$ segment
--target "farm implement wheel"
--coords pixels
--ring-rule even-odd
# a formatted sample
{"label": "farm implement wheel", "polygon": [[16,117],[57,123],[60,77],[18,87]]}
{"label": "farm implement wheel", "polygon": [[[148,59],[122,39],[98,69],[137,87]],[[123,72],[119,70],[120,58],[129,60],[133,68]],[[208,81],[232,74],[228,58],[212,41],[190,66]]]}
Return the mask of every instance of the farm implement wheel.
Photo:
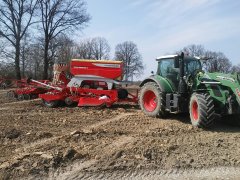
{"label": "farm implement wheel", "polygon": [[193,126],[198,127],[205,128],[211,126],[215,119],[215,113],[213,101],[210,95],[206,94],[199,94],[195,93],[193,94],[192,94],[189,105],[189,110],[191,122]]}
{"label": "farm implement wheel", "polygon": [[24,100],[30,100],[31,98],[32,97],[28,94],[24,94]]}
{"label": "farm implement wheel", "polygon": [[142,110],[146,115],[154,117],[158,116],[163,117],[166,115],[165,106],[165,102],[160,89],[156,83],[150,82],[148,83],[147,83],[141,88],[139,96],[139,103]]}
{"label": "farm implement wheel", "polygon": [[71,107],[72,106],[76,103],[69,97],[67,97],[67,99],[66,97],[64,101],[66,105]]}
{"label": "farm implement wheel", "polygon": [[2,89],[6,89],[7,88],[7,84],[6,83],[2,83],[0,86]]}
{"label": "farm implement wheel", "polygon": [[42,99],[43,103],[46,107],[53,108],[58,106],[59,102],[60,101],[55,100],[49,101],[47,101],[43,99],[43,101]]}
{"label": "farm implement wheel", "polygon": [[24,100],[24,94],[21,94],[17,95],[17,100],[20,101]]}

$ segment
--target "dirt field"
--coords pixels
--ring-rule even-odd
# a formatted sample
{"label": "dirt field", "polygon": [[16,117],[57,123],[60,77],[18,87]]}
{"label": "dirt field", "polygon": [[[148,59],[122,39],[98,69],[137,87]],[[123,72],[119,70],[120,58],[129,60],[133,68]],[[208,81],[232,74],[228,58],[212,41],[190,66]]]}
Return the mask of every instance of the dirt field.
{"label": "dirt field", "polygon": [[75,108],[63,107],[52,109],[47,108],[42,105],[40,100],[22,101],[14,101],[10,102],[5,98],[6,90],[0,90],[0,179],[121,179],[197,179],[240,179],[240,128],[220,122],[216,123],[212,129],[208,130],[196,129],[191,126],[188,115],[176,115],[172,116],[168,119],[164,119],[151,118],[144,116],[137,105],[116,105],[111,108]]}

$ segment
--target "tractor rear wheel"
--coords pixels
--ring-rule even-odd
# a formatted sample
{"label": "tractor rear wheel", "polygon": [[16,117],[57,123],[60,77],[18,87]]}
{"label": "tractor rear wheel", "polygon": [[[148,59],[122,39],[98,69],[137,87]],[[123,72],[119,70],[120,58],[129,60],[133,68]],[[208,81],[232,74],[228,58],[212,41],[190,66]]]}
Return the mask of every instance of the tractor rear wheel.
{"label": "tractor rear wheel", "polygon": [[49,101],[47,101],[43,99],[43,101],[42,99],[43,103],[46,107],[53,108],[58,106],[59,102],[60,101],[55,100]]}
{"label": "tractor rear wheel", "polygon": [[193,93],[190,100],[189,106],[189,110],[191,122],[193,126],[198,127],[205,128],[210,127],[213,123],[215,119],[215,111],[213,101],[210,95],[208,94],[201,94]]}
{"label": "tractor rear wheel", "polygon": [[156,116],[164,117],[168,114],[167,113],[165,110],[165,100],[162,96],[162,93],[159,87],[156,83],[152,82],[147,82],[141,89],[139,95],[139,104],[141,108],[144,113],[145,114],[152,117],[158,117]]}

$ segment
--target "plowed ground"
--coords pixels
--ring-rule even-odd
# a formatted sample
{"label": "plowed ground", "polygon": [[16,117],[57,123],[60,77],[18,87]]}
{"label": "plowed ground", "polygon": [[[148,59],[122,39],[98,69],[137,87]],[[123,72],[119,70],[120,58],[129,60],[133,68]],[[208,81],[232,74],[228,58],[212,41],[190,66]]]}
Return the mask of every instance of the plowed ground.
{"label": "plowed ground", "polygon": [[240,128],[223,122],[216,122],[212,129],[207,130],[192,128],[188,115],[173,115],[166,119],[153,118],[147,117],[142,113],[137,105],[117,104],[110,108],[96,108],[61,107],[52,109],[44,107],[39,99],[28,101],[7,101],[5,89],[0,91],[0,179],[114,179],[178,179],[213,178],[226,179],[224,178],[236,179],[240,178]]}

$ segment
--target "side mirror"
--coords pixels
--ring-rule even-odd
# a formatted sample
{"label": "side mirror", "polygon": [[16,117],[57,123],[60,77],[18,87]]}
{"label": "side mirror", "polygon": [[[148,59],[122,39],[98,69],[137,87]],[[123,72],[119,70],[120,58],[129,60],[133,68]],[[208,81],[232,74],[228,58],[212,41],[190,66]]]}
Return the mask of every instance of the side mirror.
{"label": "side mirror", "polygon": [[179,58],[175,58],[174,61],[174,68],[179,68]]}

